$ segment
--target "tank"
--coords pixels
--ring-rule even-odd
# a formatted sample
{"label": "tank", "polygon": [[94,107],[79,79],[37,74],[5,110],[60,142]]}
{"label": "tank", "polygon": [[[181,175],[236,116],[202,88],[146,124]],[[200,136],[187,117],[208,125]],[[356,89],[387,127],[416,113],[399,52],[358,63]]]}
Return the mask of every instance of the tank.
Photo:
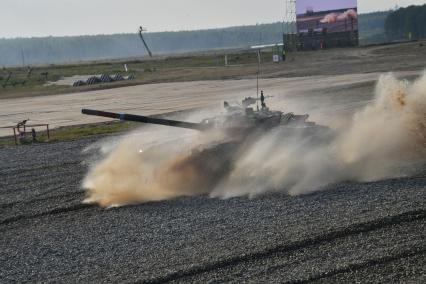
{"label": "tank", "polygon": [[[248,97],[243,100],[241,104],[232,105],[224,101],[224,112],[220,115],[205,119],[197,123],[128,114],[124,114],[85,109],[81,110],[83,114],[99,116],[129,121],[188,129],[200,132],[210,138],[200,144],[195,144],[185,162],[196,165],[198,172],[205,176],[209,176],[210,183],[203,185],[206,192],[212,190],[222,178],[232,171],[238,161],[250,151],[254,145],[261,148],[272,147],[271,151],[264,152],[272,155],[276,145],[300,145],[307,148],[322,145],[326,145],[332,136],[328,128],[308,121],[308,115],[297,115],[280,111],[273,111],[268,108],[264,99],[260,99]],[[159,141],[149,147],[162,147],[170,141]],[[282,161],[290,163],[293,161]],[[259,164],[263,164],[260,159]]]}
{"label": "tank", "polygon": [[235,134],[242,133],[246,133],[256,131],[269,131],[274,128],[284,128],[290,130],[310,130],[325,129],[326,127],[317,125],[313,122],[308,121],[309,115],[297,115],[293,113],[285,113],[281,111],[271,111],[265,102],[265,98],[262,93],[261,99],[249,97],[244,99],[240,105],[231,105],[227,102],[224,102],[224,114],[205,119],[198,123],[189,122],[151,117],[139,115],[109,112],[97,110],[83,109],[82,113],[86,115],[91,115],[105,117],[127,121],[139,122],[148,124],[152,124],[189,129],[200,131],[207,131],[217,129],[228,131]]}

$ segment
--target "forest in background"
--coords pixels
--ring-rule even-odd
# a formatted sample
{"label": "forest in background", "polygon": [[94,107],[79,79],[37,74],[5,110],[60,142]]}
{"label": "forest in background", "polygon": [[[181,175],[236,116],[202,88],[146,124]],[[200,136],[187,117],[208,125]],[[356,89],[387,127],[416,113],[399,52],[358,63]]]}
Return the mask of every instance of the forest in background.
{"label": "forest in background", "polygon": [[390,13],[386,19],[385,24],[385,29],[387,38],[391,40],[415,40],[426,37],[426,4],[422,6],[410,6],[406,8],[402,8]]}
{"label": "forest in background", "polygon": [[[13,66],[43,64],[54,64],[107,59],[140,57],[147,55],[138,35],[132,34],[98,35],[90,36],[56,37],[30,38],[0,39],[0,66]],[[234,48],[247,48],[252,45],[276,43],[282,42],[283,22],[273,23],[205,30],[170,32],[148,33],[144,36],[153,53],[159,55],[220,50]],[[386,18],[390,12],[377,12],[360,15],[359,24],[360,44],[373,44],[387,41],[385,29]]]}

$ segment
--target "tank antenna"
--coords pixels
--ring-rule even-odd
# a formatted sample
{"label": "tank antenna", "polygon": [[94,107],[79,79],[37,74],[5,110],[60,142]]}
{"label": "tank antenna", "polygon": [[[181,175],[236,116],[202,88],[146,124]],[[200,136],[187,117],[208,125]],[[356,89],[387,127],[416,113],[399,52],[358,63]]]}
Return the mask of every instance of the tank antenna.
{"label": "tank antenna", "polygon": [[257,72],[257,98],[256,102],[257,110],[259,110],[259,82],[260,70],[261,56],[260,49],[258,49],[257,54],[258,60],[257,60],[258,65]]}

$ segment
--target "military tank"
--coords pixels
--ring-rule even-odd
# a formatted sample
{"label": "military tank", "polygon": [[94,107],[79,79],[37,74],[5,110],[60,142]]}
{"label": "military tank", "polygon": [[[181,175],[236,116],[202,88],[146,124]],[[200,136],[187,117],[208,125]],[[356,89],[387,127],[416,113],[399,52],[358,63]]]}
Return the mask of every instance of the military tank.
{"label": "military tank", "polygon": [[[249,97],[244,99],[241,104],[235,105],[224,102],[224,112],[220,115],[205,119],[198,123],[129,114],[124,114],[86,109],[81,110],[83,114],[105,117],[129,121],[195,130],[208,137],[205,141],[203,138],[201,144],[196,143],[183,155],[185,159],[178,159],[165,168],[173,170],[174,176],[179,175],[186,178],[188,172],[197,173],[187,180],[187,187],[192,188],[196,187],[198,191],[207,193],[212,191],[219,183],[230,175],[240,159],[250,154],[252,149],[260,150],[266,156],[259,160],[259,168],[268,159],[267,155],[272,155],[287,145],[291,147],[295,146],[308,147],[325,143],[329,136],[328,128],[308,121],[308,115],[297,115],[280,111],[271,111],[265,103],[265,98],[262,93],[260,99]],[[154,152],[155,148],[161,149],[164,145],[167,149],[169,141],[158,141],[144,150],[145,155]],[[290,164],[293,161],[282,161]]]}
{"label": "military tank", "polygon": [[256,133],[268,131],[277,128],[288,131],[302,131],[306,132],[311,131],[326,130],[328,127],[317,125],[316,123],[308,121],[309,115],[297,115],[293,113],[285,113],[281,111],[274,111],[270,110],[265,101],[266,97],[262,93],[260,98],[247,97],[242,101],[241,105],[231,105],[225,101],[224,104],[225,113],[217,116],[205,119],[198,123],[167,119],[130,114],[109,112],[97,110],[83,109],[82,114],[105,117],[127,121],[139,122],[143,123],[190,129],[200,131],[221,130],[230,133],[234,136],[247,135],[251,133]]}

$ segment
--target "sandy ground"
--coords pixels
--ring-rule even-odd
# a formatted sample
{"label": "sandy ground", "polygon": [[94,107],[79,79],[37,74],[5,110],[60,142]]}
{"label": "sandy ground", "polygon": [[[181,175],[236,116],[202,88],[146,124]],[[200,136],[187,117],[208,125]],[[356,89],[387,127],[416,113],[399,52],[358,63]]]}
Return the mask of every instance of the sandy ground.
{"label": "sandy ground", "polygon": [[[0,101],[0,127],[12,126],[18,122],[29,118],[31,124],[47,123],[54,127],[83,124],[107,121],[106,119],[81,115],[81,108],[88,108],[137,114],[151,115],[214,106],[220,106],[223,100],[234,100],[239,101],[246,96],[256,96],[256,80],[243,79],[243,80],[208,81],[152,84],[64,95],[57,95],[27,98],[5,99]],[[352,74],[336,76],[319,76],[288,78],[276,78],[264,79],[260,81],[260,86],[266,94],[274,97],[270,102],[272,108],[282,106],[281,103],[287,104],[293,108],[285,111],[310,112],[314,119],[321,119],[315,115],[330,111],[351,113],[372,99],[372,92],[375,82],[381,73],[368,73],[366,74]],[[0,136],[12,135],[12,129],[0,129]],[[397,72],[399,76],[411,76],[419,73],[418,72]]]}

